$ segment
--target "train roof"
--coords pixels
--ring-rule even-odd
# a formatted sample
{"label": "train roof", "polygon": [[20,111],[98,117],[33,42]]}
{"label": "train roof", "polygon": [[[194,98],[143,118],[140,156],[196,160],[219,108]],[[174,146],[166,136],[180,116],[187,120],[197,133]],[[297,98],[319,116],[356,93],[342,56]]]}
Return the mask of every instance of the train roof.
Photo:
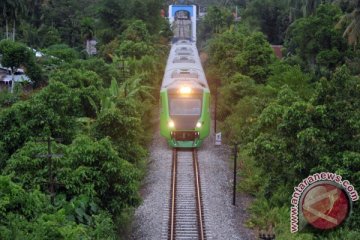
{"label": "train roof", "polygon": [[180,40],[175,43],[173,43],[169,55],[161,88],[164,89],[171,88],[175,88],[185,84],[194,88],[209,89],[206,79],[201,63],[196,45],[197,44],[188,40]]}

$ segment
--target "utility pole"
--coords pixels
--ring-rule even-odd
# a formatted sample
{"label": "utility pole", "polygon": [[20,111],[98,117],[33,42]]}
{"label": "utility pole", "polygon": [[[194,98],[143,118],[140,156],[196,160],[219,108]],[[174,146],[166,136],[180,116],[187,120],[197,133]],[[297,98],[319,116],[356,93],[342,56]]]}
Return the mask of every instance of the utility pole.
{"label": "utility pole", "polygon": [[234,176],[233,183],[233,204],[235,207],[236,203],[236,182],[237,178],[236,180],[237,161],[238,145],[238,143],[235,143],[234,148],[234,174],[233,178]]}
{"label": "utility pole", "polygon": [[55,181],[54,174],[54,169],[53,158],[60,158],[64,156],[61,154],[53,154],[52,152],[51,145],[53,141],[61,141],[61,139],[52,139],[50,135],[45,139],[41,139],[37,141],[40,142],[46,142],[47,144],[47,154],[43,155],[40,154],[36,156],[42,158],[48,158],[49,174],[48,186],[51,199],[51,203],[54,204],[55,194],[56,196],[55,190],[55,186],[59,184],[59,183]]}
{"label": "utility pole", "polygon": [[218,94],[219,81],[216,77],[215,84],[215,103],[214,118],[214,132],[216,135],[217,129],[217,110]]}
{"label": "utility pole", "polygon": [[217,85],[216,83],[215,90],[215,102],[214,117],[214,132],[216,135],[217,129],[217,94],[218,88],[217,90]]}
{"label": "utility pole", "polygon": [[122,78],[124,86],[124,93],[125,97],[126,97],[128,93],[126,92],[128,92],[127,85],[128,84],[127,81],[126,81],[130,73],[129,72],[127,68],[125,58],[122,56],[120,56],[120,60],[119,60],[120,62],[119,67],[121,70]]}

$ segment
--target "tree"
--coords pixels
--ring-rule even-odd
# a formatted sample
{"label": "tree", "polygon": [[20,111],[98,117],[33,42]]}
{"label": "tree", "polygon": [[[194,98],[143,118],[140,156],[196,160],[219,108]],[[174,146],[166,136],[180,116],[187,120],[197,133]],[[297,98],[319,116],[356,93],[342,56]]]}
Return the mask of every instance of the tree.
{"label": "tree", "polygon": [[286,0],[287,4],[289,8],[289,14],[290,22],[292,22],[298,18],[301,17],[307,17],[315,14],[316,10],[319,6],[321,4],[332,3],[337,1],[335,0],[299,0],[301,1],[295,0]]}
{"label": "tree", "polygon": [[239,31],[225,31],[225,32],[213,38],[209,42],[209,56],[210,62],[219,68],[221,73],[226,76],[232,76],[237,70],[238,65],[235,61],[235,57],[240,54],[244,46],[245,38],[246,40],[245,34]]}
{"label": "tree", "polygon": [[2,133],[0,136],[0,142],[4,142],[4,148],[10,157],[17,149],[21,147],[32,137],[43,136],[45,130],[49,129],[52,138],[62,138],[64,143],[68,143],[72,141],[73,137],[76,133],[76,117],[80,110],[80,100],[75,91],[71,89],[64,84],[56,81],[50,81],[49,85],[43,89],[30,100],[17,103],[1,112],[0,117],[0,130]]}
{"label": "tree", "polygon": [[56,44],[49,46],[46,50],[45,48],[44,52],[54,57],[56,57],[60,59],[61,61],[70,62],[74,61],[74,60],[79,58],[79,53],[74,49],[65,44]]}
{"label": "tree", "polygon": [[339,27],[344,24],[347,24],[345,31],[344,29],[343,37],[346,37],[347,39],[348,44],[353,46],[354,50],[355,50],[360,40],[360,7],[358,7],[353,10],[353,12],[349,14],[345,14],[339,21],[337,26]]}
{"label": "tree", "polygon": [[285,85],[293,91],[297,93],[302,99],[309,99],[312,95],[314,86],[311,85],[311,75],[304,73],[301,69],[299,65],[292,66],[283,62],[279,62],[270,66],[271,72],[269,77],[267,83],[275,89],[281,89]]}
{"label": "tree", "polygon": [[[326,171],[337,173],[355,185],[359,183],[360,162],[358,134],[360,129],[358,117],[360,113],[358,109],[360,103],[356,83],[358,79],[351,76],[345,66],[337,69],[331,79],[323,78],[316,87],[314,94],[307,100],[301,99],[296,92],[285,86],[279,92],[277,98],[269,102],[262,112],[257,116],[248,130],[249,123],[244,122],[242,118],[238,119],[233,118],[233,123],[240,120],[242,125],[241,130],[247,134],[242,139],[245,149],[250,148],[250,154],[253,158],[257,169],[260,173],[266,173],[267,179],[260,179],[253,175],[247,175],[252,179],[251,184],[260,186],[256,195],[264,199],[256,203],[254,207],[261,208],[264,202],[273,207],[280,207],[287,204],[288,198],[292,193],[288,190],[312,173]],[[359,217],[355,214],[350,220],[345,227],[356,229],[359,224]],[[250,111],[245,111],[253,105],[248,103],[240,111],[240,115],[245,115]],[[232,130],[238,131],[238,126],[230,125]],[[248,165],[247,167],[255,168],[254,166]],[[354,208],[358,208],[358,204]]]}
{"label": "tree", "polygon": [[13,32],[12,35],[12,40],[15,41],[16,22],[20,20],[21,15],[25,13],[26,9],[25,1],[23,0],[4,0],[3,4],[2,5],[3,15],[5,19],[6,25],[6,38],[9,39],[9,35],[8,28],[9,21],[12,21]]}
{"label": "tree", "polygon": [[10,4],[11,0],[7,1],[5,1],[3,2],[1,8],[2,6],[2,11],[3,17],[5,20],[6,35],[6,39],[10,38],[9,37],[8,22],[9,9],[8,11],[9,7],[10,9]]}
{"label": "tree", "polygon": [[145,1],[147,13],[144,13],[146,17],[144,21],[147,25],[147,27],[150,33],[154,35],[156,35],[158,34],[160,30],[161,22],[163,20],[160,14],[160,11],[163,5],[163,1],[161,0],[149,0]]}
{"label": "tree", "polygon": [[304,1],[303,12],[303,16],[306,17],[314,14],[316,10],[318,5],[323,1],[321,0],[304,0],[303,3]]}
{"label": "tree", "polygon": [[288,7],[284,1],[280,0],[273,1],[269,0],[261,1],[263,0],[256,0],[250,2],[245,10],[244,15],[244,19],[252,28],[256,27],[260,28],[263,33],[267,36],[268,41],[272,44],[282,44],[284,39],[286,30],[289,26],[290,22],[288,14]]}
{"label": "tree", "polygon": [[341,13],[340,9],[337,6],[328,4],[321,4],[317,10],[315,15],[310,16],[306,18],[301,18],[295,21],[289,28],[287,33],[285,45],[289,55],[295,54],[300,57],[307,71],[313,72],[319,75],[322,75],[320,67],[328,68],[333,71],[337,65],[342,63],[346,54],[347,46],[341,35],[341,32],[334,27],[339,20]]}
{"label": "tree", "polygon": [[103,5],[99,13],[100,13],[101,20],[106,24],[113,30],[115,31],[119,31],[123,29],[123,26],[126,18],[128,18],[130,13],[129,11],[130,7],[129,1],[123,0],[117,1],[119,0],[107,0],[105,1],[104,1]]}
{"label": "tree", "polygon": [[[53,45],[57,45],[61,43],[61,37],[59,32],[58,29],[52,26],[42,25],[37,31],[35,34],[36,34],[39,36],[39,40],[38,47],[42,48],[46,48],[51,46]],[[33,46],[30,44],[29,44],[29,45]]]}
{"label": "tree", "polygon": [[302,1],[296,0],[287,0],[287,6],[289,9],[289,19],[290,23],[292,22],[301,16],[302,16],[301,10],[302,6]]}
{"label": "tree", "polygon": [[80,100],[80,111],[77,115],[82,117],[86,117],[95,118],[96,114],[95,110],[92,104],[93,102],[98,105],[100,98],[100,93],[102,89],[102,83],[101,79],[95,72],[87,70],[82,69],[68,68],[67,69],[58,71],[54,73],[50,76],[50,81],[57,81],[63,83],[73,90]]}
{"label": "tree", "polygon": [[269,44],[266,40],[264,35],[259,32],[255,32],[248,36],[244,43],[243,51],[235,57],[235,61],[238,65],[240,72],[251,77],[258,83],[264,83],[269,73],[269,66],[274,58],[274,53]]}
{"label": "tree", "polygon": [[152,45],[145,42],[139,42],[128,40],[124,40],[120,45],[116,51],[117,54],[126,58],[135,58],[139,60],[140,59],[145,55],[154,55],[155,53],[155,49]]}
{"label": "tree", "polygon": [[5,67],[9,67],[11,70],[12,77],[11,92],[13,92],[15,82],[14,78],[14,74],[21,65],[25,65],[29,63],[34,61],[34,57],[32,52],[22,44],[14,42],[8,40],[4,40],[0,42],[0,52],[2,55],[1,64]]}
{"label": "tree", "polygon": [[124,40],[128,40],[136,42],[146,42],[146,43],[150,42],[150,35],[147,29],[146,25],[143,21],[139,20],[134,20],[136,21],[131,22],[129,26],[125,29],[121,35],[121,36]]}
{"label": "tree", "polygon": [[93,40],[95,29],[94,30],[94,25],[95,23],[93,19],[88,17],[86,17],[82,19],[81,22],[82,35],[85,40],[86,44],[86,50],[89,55],[90,53],[90,41]]}
{"label": "tree", "polygon": [[100,202],[100,206],[117,216],[127,207],[132,206],[136,206],[139,202],[139,196],[137,190],[139,173],[135,167],[124,159],[120,158],[118,154],[113,147],[109,139],[102,139],[98,141],[92,139],[86,136],[78,136],[67,150],[67,158],[68,166],[62,170],[59,176],[59,180],[65,184],[67,196],[72,196],[82,194],[93,197],[99,198]]}
{"label": "tree", "polygon": [[[48,147],[46,143],[42,143],[33,141],[27,141],[23,147],[19,148],[17,152],[13,154],[7,162],[6,167],[3,172],[5,174],[15,174],[12,178],[13,181],[21,185],[25,190],[29,190],[39,188],[43,192],[48,192],[49,188],[49,171],[50,167],[49,158],[43,157],[48,151]],[[57,144],[52,143],[52,152],[57,153],[62,153],[64,150],[64,146]],[[63,167],[63,164],[59,158],[52,158],[53,165],[60,169]],[[54,180],[56,178],[56,169],[53,174],[55,174]]]}
{"label": "tree", "polygon": [[[88,240],[93,239],[115,239],[114,225],[109,213],[99,209],[98,205],[90,201],[89,197],[82,195],[67,201],[63,196],[59,196],[56,200],[56,207],[52,207],[47,196],[37,189],[24,189],[21,184],[14,182],[10,176],[6,176],[0,175],[0,205],[1,209],[0,214],[0,238],[4,240],[19,239],[32,239],[36,240],[47,239],[67,239],[71,240],[84,239]],[[85,216],[90,222],[84,222]]]}
{"label": "tree", "polygon": [[27,14],[26,14],[28,18],[31,22],[36,28],[39,28],[41,24],[42,7],[43,4],[46,4],[44,0],[25,0],[26,4],[27,12]]}
{"label": "tree", "polygon": [[[199,30],[200,30],[199,34],[199,38],[205,41],[208,39],[210,39],[213,34],[217,34],[223,32],[231,23],[233,19],[231,14],[228,10],[216,6],[212,6],[208,8],[208,9],[204,19],[201,24]],[[227,18],[231,18],[230,24],[227,23]]]}
{"label": "tree", "polygon": [[56,28],[59,31],[62,41],[63,42],[72,47],[83,46],[83,43],[81,33],[81,22],[88,6],[89,6],[89,1],[83,0],[73,1],[67,0],[65,1],[52,1],[48,3],[43,4],[43,24],[49,27],[51,26]]}

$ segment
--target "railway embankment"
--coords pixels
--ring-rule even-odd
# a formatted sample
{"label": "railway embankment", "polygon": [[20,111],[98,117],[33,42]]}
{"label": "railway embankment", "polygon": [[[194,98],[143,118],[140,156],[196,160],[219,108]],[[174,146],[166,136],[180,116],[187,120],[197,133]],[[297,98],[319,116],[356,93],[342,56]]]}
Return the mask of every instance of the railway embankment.
{"label": "railway embankment", "polygon": [[[238,192],[237,197],[236,206],[232,206],[232,170],[229,164],[231,149],[226,146],[214,146],[214,138],[212,134],[204,143],[198,152],[200,175],[205,210],[205,224],[209,239],[229,239],[250,240],[255,239],[254,233],[249,229],[244,226],[248,216],[246,210],[251,201],[251,198]],[[148,173],[144,180],[141,192],[143,200],[142,204],[136,209],[130,239],[138,240],[145,239],[161,239],[168,226],[167,222],[170,192],[172,156],[172,151],[167,145],[165,140],[159,135],[159,131],[155,130],[150,149],[150,154],[148,168]]]}

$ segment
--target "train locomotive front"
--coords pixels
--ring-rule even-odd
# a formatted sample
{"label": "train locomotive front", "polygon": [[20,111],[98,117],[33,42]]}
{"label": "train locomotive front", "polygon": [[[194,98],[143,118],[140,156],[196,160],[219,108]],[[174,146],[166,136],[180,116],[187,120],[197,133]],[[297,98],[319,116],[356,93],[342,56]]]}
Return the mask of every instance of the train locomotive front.
{"label": "train locomotive front", "polygon": [[171,147],[180,148],[193,148],[201,146],[204,139],[209,135],[210,129],[210,92],[200,60],[195,43],[187,40],[180,40],[172,45],[167,64],[161,88],[160,97],[161,110],[160,117],[160,129],[161,135],[165,137]]}

